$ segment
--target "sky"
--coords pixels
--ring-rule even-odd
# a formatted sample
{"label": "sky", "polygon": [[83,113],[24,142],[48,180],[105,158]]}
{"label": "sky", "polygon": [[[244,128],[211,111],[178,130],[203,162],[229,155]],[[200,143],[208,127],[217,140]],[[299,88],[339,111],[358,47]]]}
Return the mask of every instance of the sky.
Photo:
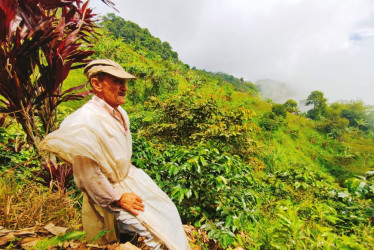
{"label": "sky", "polygon": [[[374,106],[374,0],[368,0],[201,0],[113,0],[119,12],[114,11],[99,0],[91,0],[90,5],[96,13],[103,15],[112,12],[147,29],[155,36],[169,43],[178,54],[181,61],[197,68],[215,72],[224,72],[255,83],[268,84],[267,91],[278,93],[287,93],[297,101],[304,99],[314,90],[322,91],[330,103],[341,100],[361,100],[367,104]],[[277,90],[274,83],[280,83],[281,89],[288,88],[287,92]]]}

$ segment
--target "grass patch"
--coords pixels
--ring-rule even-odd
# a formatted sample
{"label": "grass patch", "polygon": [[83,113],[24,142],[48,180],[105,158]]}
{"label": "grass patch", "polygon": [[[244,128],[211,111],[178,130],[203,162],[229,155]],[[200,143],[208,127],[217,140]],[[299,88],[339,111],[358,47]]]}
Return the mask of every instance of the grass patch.
{"label": "grass patch", "polygon": [[56,191],[52,191],[52,187],[48,188],[44,187],[37,183],[25,180],[21,183],[15,181],[14,173],[9,172],[3,175],[0,180],[0,225],[11,230],[19,229],[36,226],[37,225],[44,225],[50,222],[54,223],[56,225],[66,227],[73,230],[81,229],[81,221],[80,208],[77,209],[76,206],[80,206],[77,198],[73,199],[69,196],[70,192]]}

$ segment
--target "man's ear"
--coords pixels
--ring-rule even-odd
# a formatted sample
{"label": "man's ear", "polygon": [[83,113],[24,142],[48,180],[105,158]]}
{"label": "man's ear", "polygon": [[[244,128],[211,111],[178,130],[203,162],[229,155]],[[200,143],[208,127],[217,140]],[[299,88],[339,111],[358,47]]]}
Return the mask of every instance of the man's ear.
{"label": "man's ear", "polygon": [[100,93],[102,90],[102,85],[100,81],[95,77],[92,77],[90,80],[91,86],[94,92],[96,92]]}

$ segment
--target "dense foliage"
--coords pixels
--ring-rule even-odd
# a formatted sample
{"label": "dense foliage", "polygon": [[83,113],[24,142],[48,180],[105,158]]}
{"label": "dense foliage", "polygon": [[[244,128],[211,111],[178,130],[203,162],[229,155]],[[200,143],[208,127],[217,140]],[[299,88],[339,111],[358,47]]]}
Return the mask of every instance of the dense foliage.
{"label": "dense foliage", "polygon": [[342,101],[344,102],[339,102],[331,104],[328,111],[330,113],[336,111],[342,118],[346,118],[349,122],[348,126],[352,127],[356,127],[358,129],[362,131],[370,131],[368,130],[374,131],[374,106],[365,105],[362,101]]}
{"label": "dense foliage", "polygon": [[357,246],[367,247],[373,244],[373,238],[366,235],[368,241],[360,245],[357,236],[365,232],[372,232],[370,222],[374,212],[374,208],[372,203],[374,183],[364,178],[351,178],[346,180],[345,185],[348,189],[333,183],[334,179],[320,171],[312,171],[310,166],[304,165],[270,173],[257,173],[254,166],[243,163],[239,157],[220,152],[217,148],[202,144],[187,147],[170,145],[166,148],[159,150],[141,138],[136,138],[134,145],[135,150],[134,159],[134,164],[145,169],[171,197],[177,203],[184,222],[188,222],[206,229],[209,236],[225,248],[230,245],[240,245],[248,247],[275,248],[284,248],[288,246],[298,248],[311,248],[335,246],[336,248]]}
{"label": "dense foliage", "polygon": [[234,155],[237,154],[245,156],[256,150],[256,144],[252,138],[259,129],[254,123],[250,121],[253,112],[243,107],[236,109],[222,108],[218,106],[217,101],[211,97],[206,99],[190,91],[185,92],[162,101],[155,97],[152,98],[150,102],[146,103],[145,108],[151,111],[158,110],[157,114],[149,115],[145,114],[133,121],[139,121],[139,134],[154,141],[157,140],[165,144],[172,143],[176,145],[195,145],[199,143],[206,143],[222,149]]}
{"label": "dense foliage", "polygon": [[[97,30],[99,39],[93,44],[94,58],[110,58],[117,61],[127,70],[137,76],[138,80],[129,82],[126,109],[130,116],[133,139],[133,164],[145,170],[176,203],[184,223],[191,224],[200,230],[193,243],[205,249],[242,247],[248,249],[369,249],[374,247],[373,227],[374,209],[373,199],[374,139],[372,131],[373,108],[360,102],[344,102],[327,105],[323,92],[310,96],[310,103],[318,110],[318,120],[309,119],[299,112],[296,101],[290,100],[283,104],[272,104],[258,99],[253,91],[237,88],[224,73],[216,75],[202,70],[193,69],[172,57],[164,58],[160,49],[146,45],[155,39],[138,26],[128,24],[135,34],[147,34],[141,37],[147,42],[127,42],[128,39],[105,35],[101,30]],[[21,185],[27,177],[45,183],[53,179],[37,174],[43,166],[34,159],[36,154],[25,139],[25,132],[10,118],[0,120],[0,145],[3,149],[0,158],[0,173],[14,173],[14,181]],[[64,90],[85,82],[80,69],[71,72],[64,84]],[[84,100],[67,102],[59,106],[59,121],[70,112],[83,104]],[[7,182],[1,183],[1,199],[8,203],[7,194],[15,195],[14,191],[7,191]],[[108,29],[112,22],[122,20],[110,14],[103,23],[103,29]],[[0,207],[0,221],[11,221],[5,205]],[[60,182],[67,182],[67,174],[60,176]],[[20,188],[12,183],[9,187]],[[204,241],[205,236],[211,241]],[[37,222],[45,221],[44,217]]]}
{"label": "dense foliage", "polygon": [[104,16],[102,24],[117,38],[120,37],[124,38],[124,42],[126,43],[135,45],[135,50],[141,46],[161,56],[162,59],[167,60],[178,60],[178,56],[177,52],[173,51],[169,43],[165,41],[163,43],[160,39],[153,36],[151,34],[146,28],[140,28],[136,23],[129,21],[124,20],[123,18],[111,13],[105,16]]}

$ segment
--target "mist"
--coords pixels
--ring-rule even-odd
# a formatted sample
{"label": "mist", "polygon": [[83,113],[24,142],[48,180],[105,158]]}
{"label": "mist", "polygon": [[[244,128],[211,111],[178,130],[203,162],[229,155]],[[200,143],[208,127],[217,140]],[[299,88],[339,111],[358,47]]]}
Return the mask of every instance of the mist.
{"label": "mist", "polygon": [[[134,1],[124,0],[115,2],[120,12],[115,14],[137,23],[142,27],[147,28],[154,35],[164,41],[168,41],[184,63],[209,71],[223,72],[255,82],[265,79],[284,83],[288,86],[294,86],[298,88],[296,100],[306,99],[308,94],[315,90],[322,91],[330,103],[341,100],[361,100],[368,104],[374,105],[374,72],[371,67],[374,56],[374,0],[358,0],[354,1],[342,0],[313,1],[301,0],[286,0],[282,1],[270,0],[259,1],[253,0],[194,0],[190,1],[164,0],[155,1],[147,0]],[[98,0],[93,0],[91,4],[97,13],[103,14],[114,11]]]}

